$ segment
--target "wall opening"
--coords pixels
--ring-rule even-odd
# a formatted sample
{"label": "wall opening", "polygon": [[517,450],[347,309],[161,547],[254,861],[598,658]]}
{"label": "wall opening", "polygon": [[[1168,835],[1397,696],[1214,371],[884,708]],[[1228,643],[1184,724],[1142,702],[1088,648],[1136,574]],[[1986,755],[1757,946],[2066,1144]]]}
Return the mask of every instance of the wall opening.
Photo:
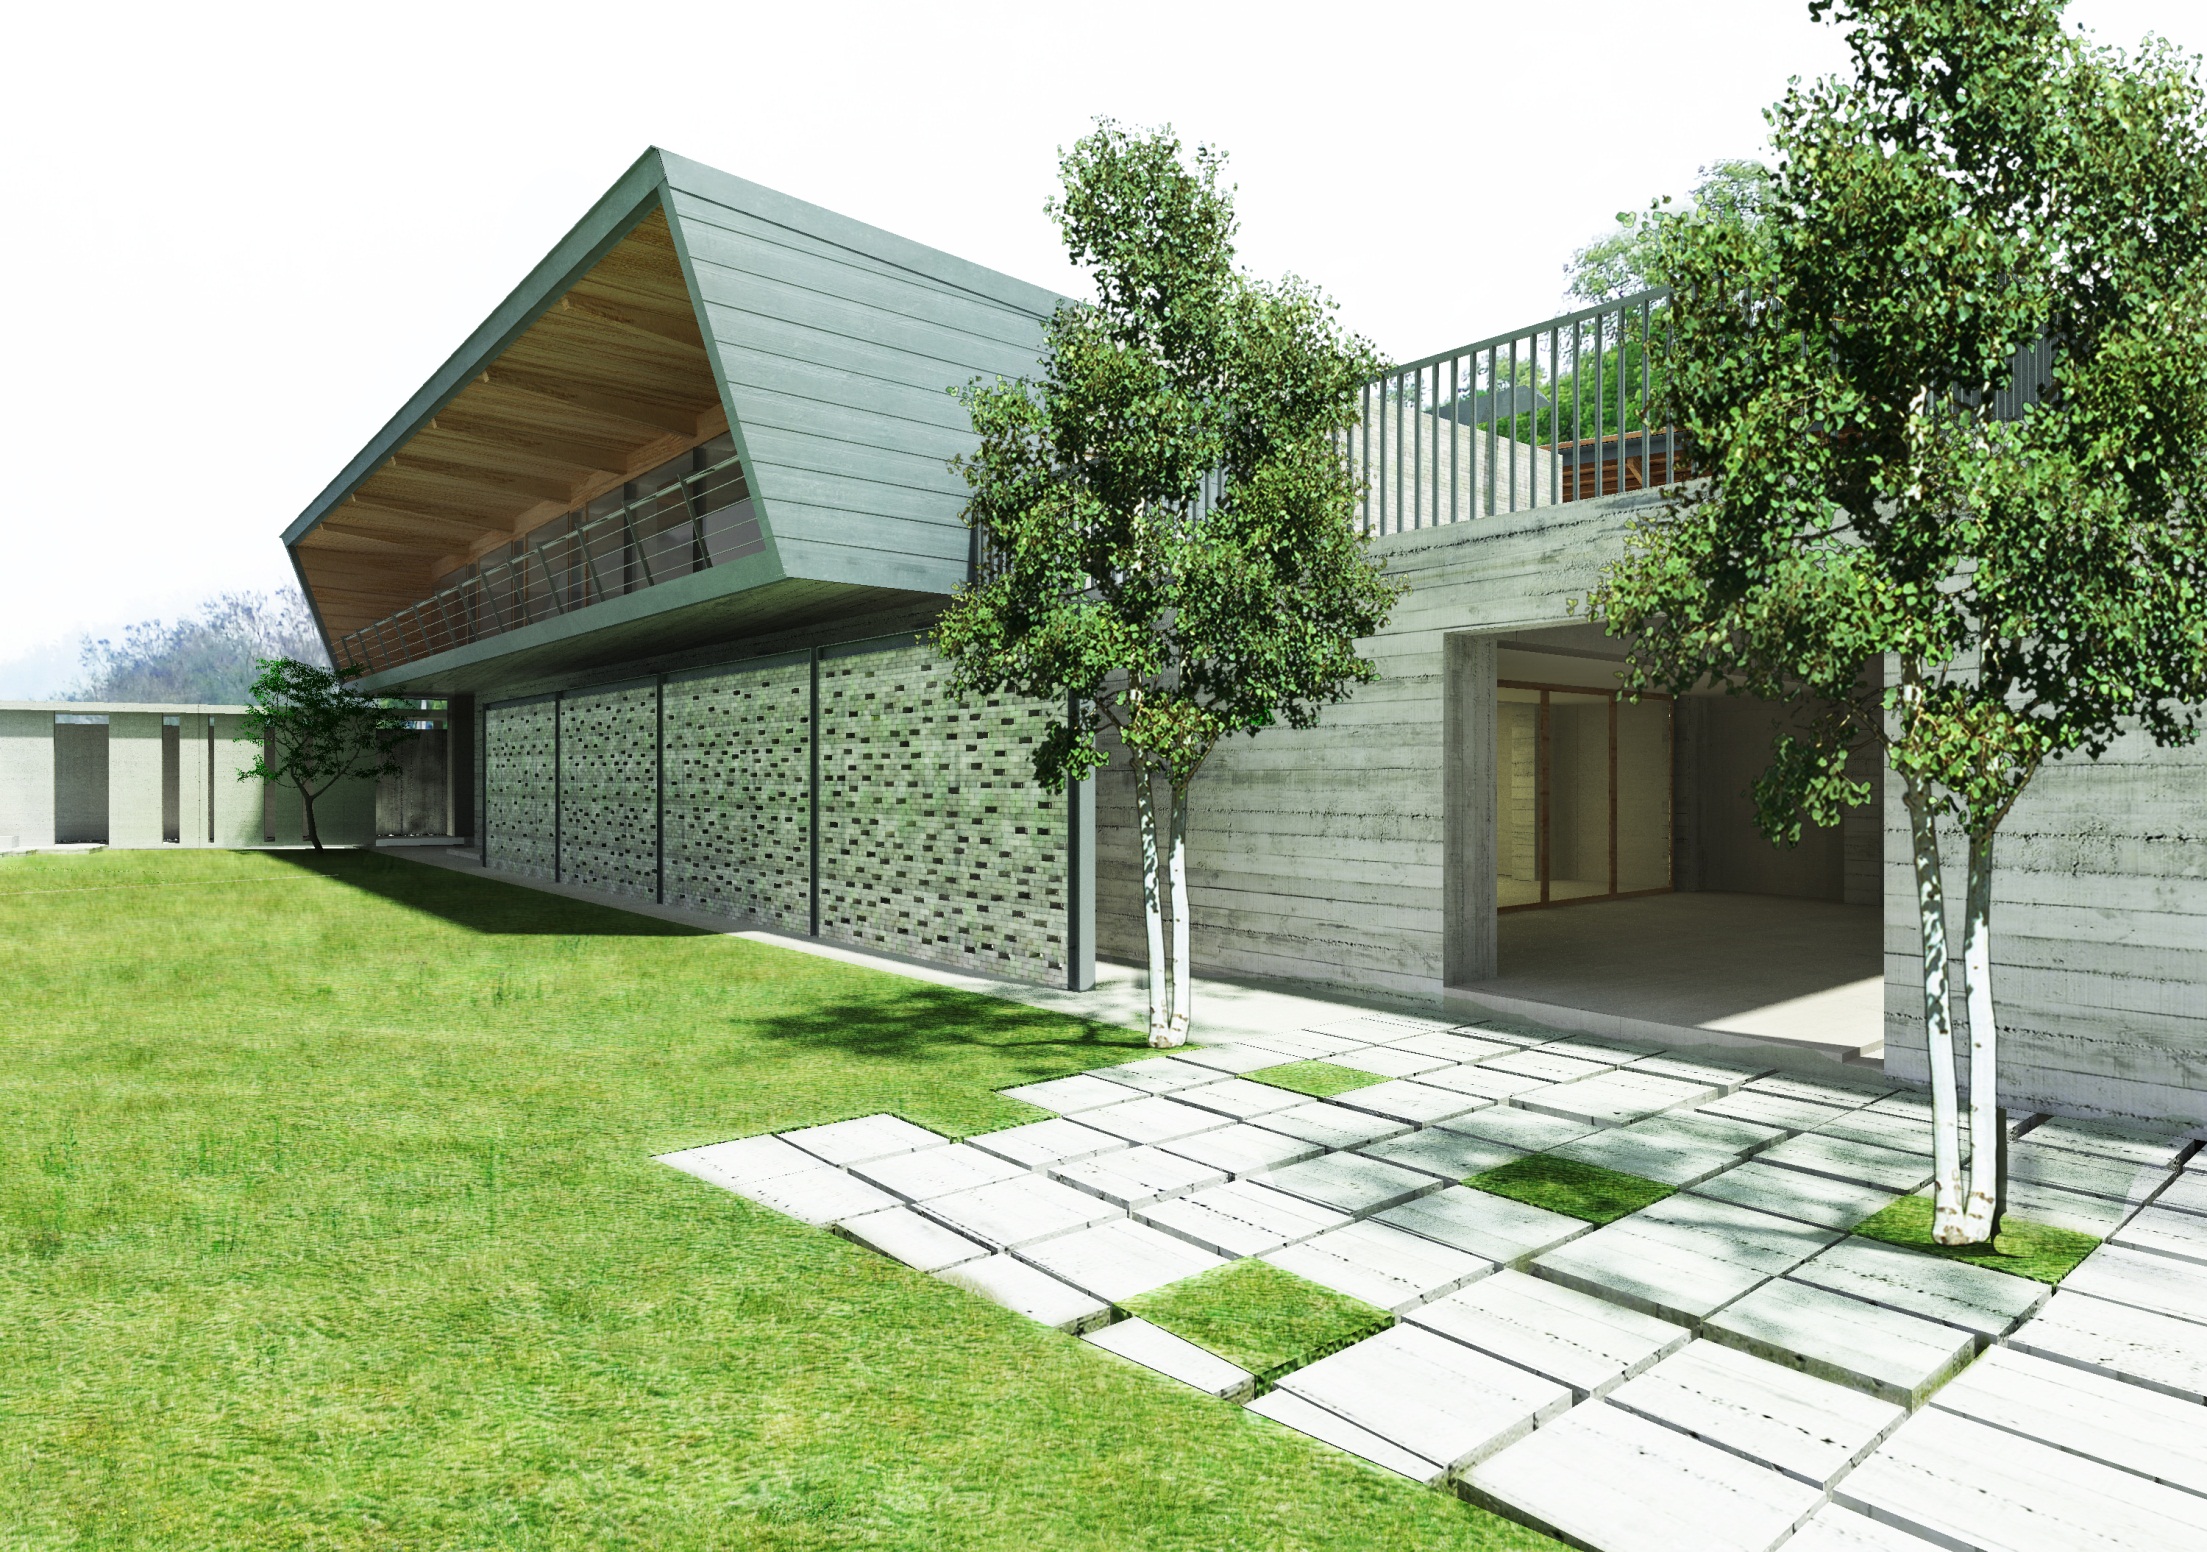
{"label": "wall opening", "polygon": [[109,724],[105,715],[56,714],[54,732],[55,843],[60,844],[107,844],[109,840]]}
{"label": "wall opening", "polygon": [[1616,694],[1582,687],[1504,680],[1497,686],[1496,833],[1497,909],[1507,911],[1669,890],[1672,883],[1672,704],[1667,696],[1628,701]]}
{"label": "wall opening", "polygon": [[175,844],[181,842],[181,778],[182,734],[181,719],[176,716],[164,716],[162,728],[162,839],[164,843]]}

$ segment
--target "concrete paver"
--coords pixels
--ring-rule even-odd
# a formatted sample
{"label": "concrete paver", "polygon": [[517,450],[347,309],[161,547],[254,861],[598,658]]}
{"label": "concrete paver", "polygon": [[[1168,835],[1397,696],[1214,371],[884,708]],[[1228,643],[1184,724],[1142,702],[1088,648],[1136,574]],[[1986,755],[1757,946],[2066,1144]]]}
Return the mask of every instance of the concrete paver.
{"label": "concrete paver", "polygon": [[1158,1146],[1235,1178],[1256,1174],[1316,1156],[1325,1150],[1318,1144],[1243,1122],[1220,1130],[1207,1132]]}
{"label": "concrete paver", "polygon": [[1895,1194],[1881,1188],[1781,1168],[1752,1159],[1687,1188],[1691,1193],[1836,1230],[1848,1230],[1892,1202]]}
{"label": "concrete paver", "polygon": [[1589,1232],[1592,1226],[1581,1220],[1463,1186],[1451,1186],[1375,1215],[1376,1219],[1503,1265],[1522,1266],[1530,1259]]}
{"label": "concrete paver", "polygon": [[1225,1181],[1226,1172],[1157,1146],[1142,1146],[1050,1168],[1049,1177],[1126,1210],[1167,1197],[1181,1195]]}
{"label": "concrete paver", "polygon": [[1593,1125],[1544,1114],[1512,1105],[1498,1105],[1435,1124],[1439,1129],[1493,1141],[1530,1152],[1544,1151],[1565,1145],[1599,1129]]}
{"label": "concrete paver", "polygon": [[1715,1097],[1719,1090],[1713,1085],[1693,1083],[1621,1067],[1521,1097],[1514,1102],[1527,1109],[1593,1125],[1618,1126],[1659,1114],[1663,1111]]}
{"label": "concrete paver", "polygon": [[1395,1226],[1366,1220],[1354,1222],[1265,1254],[1261,1259],[1313,1282],[1397,1315],[1496,1271],[1495,1262],[1435,1242]]}
{"label": "concrete paver", "polygon": [[950,1140],[889,1114],[878,1114],[781,1133],[781,1138],[831,1165],[849,1166],[894,1154],[941,1146]]}
{"label": "concrete paver", "polygon": [[1696,1236],[1691,1241],[1673,1233],[1672,1242],[1697,1247],[1769,1275],[1785,1273],[1834,1244],[1841,1232],[1724,1201],[1684,1194],[1664,1199],[1621,1221],[1641,1232],[1680,1231]]}
{"label": "concrete paver", "polygon": [[2207,1218],[2159,1206],[2147,1206],[2108,1238],[2115,1245],[2153,1253],[2207,1267]]}
{"label": "concrete paver", "polygon": [[1824,1500],[1820,1491],[1677,1431],[1634,1415],[1605,1400],[1584,1405],[1469,1471],[1464,1486],[1472,1499],[1582,1546],[1600,1547],[1605,1552],[1769,1552]]}
{"label": "concrete paver", "polygon": [[1394,1206],[1440,1187],[1440,1182],[1431,1175],[1353,1153],[1334,1153],[1310,1159],[1253,1177],[1257,1182],[1352,1216],[1364,1216]]}
{"label": "concrete paver", "polygon": [[1790,1280],[1767,1283],[1705,1321],[1701,1334],[1713,1340],[1913,1409],[1966,1364],[1976,1348],[1973,1336],[1959,1329]]}
{"label": "concrete paver", "polygon": [[1555,1156],[1678,1187],[1691,1186],[1737,1164],[1739,1155],[1729,1149],[1692,1142],[1673,1135],[1645,1135],[1630,1127],[1603,1129],[1552,1151]]}
{"label": "concrete paver", "polygon": [[1612,1392],[1612,1403],[1822,1489],[1865,1456],[1909,1415],[1904,1407],[1717,1343],[1697,1340]]}
{"label": "concrete paver", "polygon": [[1455,1182],[1526,1156],[1524,1150],[1453,1131],[1427,1128],[1355,1150],[1363,1154]]}
{"label": "concrete paver", "polygon": [[1241,1075],[1268,1067],[1280,1065],[1291,1059],[1274,1050],[1236,1043],[1208,1046],[1190,1046],[1178,1051],[1173,1059],[1229,1075]]}
{"label": "concrete paver", "polygon": [[1538,1424],[1561,1415],[1570,1405],[1570,1390],[1428,1331],[1398,1325],[1293,1372],[1280,1381],[1281,1387],[1422,1458],[1456,1471],[1525,1436]]}
{"label": "concrete paver", "polygon": [[2169,1181],[2169,1172],[2165,1168],[2140,1165],[2034,1143],[2026,1139],[2010,1144],[2007,1173],[2011,1182],[2021,1181],[2099,1196],[2134,1206],[2142,1204]]}
{"label": "concrete paver", "polygon": [[2173,1167],[2192,1145],[2181,1126],[2155,1126],[2100,1120],[2051,1117],[2031,1127],[2023,1136],[2031,1144],[2065,1149],[2141,1167],[2164,1169]]}
{"label": "concrete paver", "polygon": [[[2153,1200],[2154,1206],[2207,1217],[2207,1172],[2185,1169],[2172,1175],[2166,1187]],[[666,1156],[666,1161],[671,1162],[674,1156]]]}
{"label": "concrete paver", "polygon": [[1820,1134],[1887,1148],[1902,1152],[1930,1156],[1934,1146],[1931,1126],[1910,1117],[1871,1109],[1844,1112],[1815,1128]]}
{"label": "concrete paver", "polygon": [[1085,1334],[1084,1341],[1222,1400],[1243,1401],[1254,1392],[1254,1375],[1141,1318],[1127,1318]]}
{"label": "concrete paver", "polygon": [[1026,1174],[1027,1168],[967,1144],[955,1143],[890,1155],[850,1166],[852,1174],[905,1200],[918,1201]]}
{"label": "concrete paver", "polygon": [[1276,1389],[1248,1403],[1248,1410],[1386,1469],[1428,1486],[1438,1486],[1450,1474],[1444,1465],[1429,1461],[1352,1422],[1289,1391]]}
{"label": "concrete paver", "polygon": [[1138,1219],[1202,1247],[1230,1257],[1254,1256],[1304,1239],[1351,1221],[1349,1216],[1244,1178],[1182,1197],[1168,1198],[1134,1210]]}
{"label": "concrete paver", "polygon": [[2064,1280],[2064,1289],[2195,1322],[2207,1323],[2207,1269],[2156,1254],[2105,1243],[2082,1261]]}
{"label": "concrete paver", "polygon": [[1113,1066],[1094,1069],[1095,1076],[1148,1093],[1163,1094],[1218,1081],[1219,1072],[1208,1065],[1181,1059],[1178,1055],[1142,1059]]}
{"label": "concrete paver", "polygon": [[1880,1187],[1898,1195],[1915,1191],[1931,1179],[1932,1166],[1929,1158],[1810,1132],[1787,1139],[1763,1151],[1758,1157],[1769,1164]]}
{"label": "concrete paver", "polygon": [[1234,1120],[1245,1121],[1273,1111],[1292,1108],[1308,1102],[1307,1096],[1241,1077],[1232,1077],[1179,1091],[1174,1096],[1177,1101],[1221,1114]]}
{"label": "concrete paver", "polygon": [[1482,1061],[1521,1048],[1510,1043],[1496,1039],[1444,1032],[1440,1033],[1423,1033],[1388,1042],[1401,1049],[1436,1058],[1447,1064],[1458,1064]]}
{"label": "concrete paver", "polygon": [[2113,1233],[2134,1211],[2130,1204],[2107,1198],[2011,1179],[2007,1191],[2008,1210],[2015,1216],[2103,1239]]}
{"label": "concrete paver", "polygon": [[1157,1144],[1224,1127],[1232,1121],[1228,1115],[1162,1096],[1147,1096],[1078,1112],[1081,1123],[1138,1144]]}
{"label": "concrete paver", "polygon": [[988,1255],[989,1249],[954,1232],[906,1206],[897,1206],[842,1219],[834,1225],[835,1231],[879,1253],[925,1272],[934,1272]]}
{"label": "concrete paver", "polygon": [[1567,1386],[1580,1402],[1599,1396],[1683,1346],[1691,1337],[1686,1328],[1514,1270],[1503,1270],[1404,1314],[1404,1319]]}
{"label": "concrete paver", "polygon": [[1763,1284],[1769,1274],[1709,1252],[1716,1247],[1700,1235],[1639,1226],[1626,1218],[1577,1238],[1532,1260],[1531,1270],[1537,1275],[1661,1318],[1691,1327]]}
{"label": "concrete paver", "polygon": [[2010,1337],[2009,1347],[2150,1390],[2160,1391],[2193,1405],[2207,1403],[2207,1326],[2169,1315],[2144,1311],[2063,1288],[2056,1291],[2045,1307]]}
{"label": "concrete paver", "polygon": [[1004,1095],[1062,1115],[1078,1113],[1124,1102],[1127,1098],[1126,1085],[1114,1083],[1090,1073],[1079,1074],[1011,1087],[1000,1091]]}
{"label": "concrete paver", "polygon": [[1794,1280],[1950,1325],[1988,1340],[2004,1335],[2045,1302],[2050,1289],[2044,1283],[1859,1237],[1849,1237],[1800,1265],[1791,1274]]}
{"label": "concrete paver", "polygon": [[1413,1125],[1426,1126],[1489,1105],[1485,1097],[1433,1086],[1409,1079],[1396,1079],[1349,1091],[1334,1097],[1333,1104]]}
{"label": "concrete paver", "polygon": [[1076,1334],[1107,1324],[1112,1314],[1107,1304],[1003,1252],[947,1268],[935,1275],[1049,1327]]}
{"label": "concrete paver", "polygon": [[1714,1087],[1722,1094],[1734,1093],[1752,1079],[1765,1075],[1771,1069],[1751,1062],[1736,1063],[1704,1055],[1687,1056],[1672,1053],[1639,1059],[1627,1069]]}
{"label": "concrete paver", "polygon": [[1996,1346],[1932,1397],[1931,1405],[2196,1494],[2207,1496],[2207,1436],[2197,1404],[2005,1346]]}
{"label": "concrete paver", "polygon": [[858,1179],[846,1171],[821,1163],[810,1169],[795,1171],[746,1186],[738,1193],[757,1203],[813,1226],[825,1226],[842,1219],[898,1205],[898,1198]]}
{"label": "concrete paver", "polygon": [[1320,1100],[1265,1114],[1256,1125],[1329,1148],[1351,1148],[1408,1132],[1411,1124],[1355,1110]]}
{"label": "concrete paver", "polygon": [[1587,1059],[1540,1047],[1524,1050],[1512,1055],[1493,1058],[1478,1065],[1482,1072],[1505,1072],[1550,1083],[1571,1082],[1610,1069],[1616,1063]]}
{"label": "concrete paver", "polygon": [[1733,1094],[1705,1102],[1698,1109],[1700,1113],[1733,1118],[1795,1132],[1815,1131],[1827,1126],[1849,1113],[1839,1108],[1745,1088]]}
{"label": "concrete paver", "polygon": [[1057,1181],[1030,1174],[929,1200],[921,1206],[926,1215],[994,1249],[1013,1249],[1123,1216],[1123,1209]]}
{"label": "concrete paver", "polygon": [[1846,1109],[1859,1108],[1897,1091],[1901,1087],[1897,1083],[1872,1081],[1861,1084],[1815,1080],[1792,1076],[1774,1075],[1753,1080],[1748,1087],[1759,1092],[1805,1100]]}
{"label": "concrete paver", "polygon": [[1840,1505],[1828,1504],[1811,1515],[1809,1521],[1785,1544],[1786,1552],[1930,1552],[1938,1545]]}
{"label": "concrete paver", "polygon": [[967,1139],[970,1145],[1031,1170],[1121,1150],[1131,1146],[1126,1140],[1062,1117],[1055,1118],[976,1135]]}
{"label": "concrete paver", "polygon": [[1409,1077],[1420,1073],[1458,1064],[1455,1060],[1428,1054],[1399,1045],[1373,1045],[1342,1053],[1330,1059],[1334,1065],[1391,1079]]}
{"label": "concrete paver", "polygon": [[1552,1087],[1554,1080],[1501,1070],[1488,1061],[1450,1068],[1438,1069],[1422,1076],[1426,1084],[1499,1104]]}
{"label": "concrete paver", "polygon": [[1110,1303],[1117,1304],[1227,1263],[1225,1258],[1134,1220],[1121,1218],[1024,1247],[1015,1255],[1063,1282]]}
{"label": "concrete paver", "polygon": [[657,1161],[738,1193],[747,1186],[804,1169],[819,1167],[821,1159],[773,1135],[756,1136],[660,1155]]}

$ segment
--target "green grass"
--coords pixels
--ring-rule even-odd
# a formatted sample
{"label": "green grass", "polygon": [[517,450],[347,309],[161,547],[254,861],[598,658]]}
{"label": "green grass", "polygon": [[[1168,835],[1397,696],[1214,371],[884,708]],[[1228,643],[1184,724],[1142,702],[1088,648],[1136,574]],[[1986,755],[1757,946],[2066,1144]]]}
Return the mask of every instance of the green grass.
{"label": "green grass", "polygon": [[1263,1385],[1392,1325],[1393,1316],[1352,1297],[1328,1289],[1259,1260],[1245,1258],[1128,1301],[1127,1310],[1253,1373]]}
{"label": "green grass", "polygon": [[1246,1075],[1251,1079],[1290,1091],[1318,1098],[1324,1098],[1386,1081],[1379,1075],[1320,1061],[1300,1061],[1251,1071]]}
{"label": "green grass", "polygon": [[1146,1054],[1138,1034],[371,854],[106,853],[0,859],[0,1538],[10,1552],[511,1549],[543,1552],[851,1548],[1532,1548],[1553,1543],[1033,1324],[950,1286],[651,1161],[670,1149],[882,1110],[954,1134],[1035,1118],[991,1090]]}
{"label": "green grass", "polygon": [[2091,1235],[2004,1215],[2001,1231],[1990,1245],[1956,1247],[1937,1244],[1932,1239],[1933,1203],[1925,1196],[1903,1196],[1856,1226],[1853,1233],[1887,1243],[2055,1285],[2102,1242]]}
{"label": "green grass", "polygon": [[1607,1224],[1673,1194],[1673,1188],[1651,1180],[1548,1154],[1532,1154],[1469,1178],[1466,1185],[1597,1224]]}

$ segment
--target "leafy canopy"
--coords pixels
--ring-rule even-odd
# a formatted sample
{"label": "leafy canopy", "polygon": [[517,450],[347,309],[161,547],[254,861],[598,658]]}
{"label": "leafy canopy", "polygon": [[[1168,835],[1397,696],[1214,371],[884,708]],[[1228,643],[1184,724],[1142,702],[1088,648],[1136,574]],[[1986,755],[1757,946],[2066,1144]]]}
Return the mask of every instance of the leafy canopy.
{"label": "leafy canopy", "polygon": [[[1812,0],[1847,29],[1852,75],[1794,88],[1768,114],[1780,159],[1756,223],[1703,207],[1656,219],[1660,270],[1675,288],[1668,398],[1688,462],[1709,478],[1640,530],[1591,603],[1615,632],[1634,635],[1632,683],[1681,691],[1704,679],[1772,701],[1806,691],[1819,714],[1808,729],[1782,737],[1756,793],[1762,827],[1775,841],[1797,840],[1802,815],[1827,826],[1869,793],[1845,774],[1849,746],[1886,737],[1900,774],[1938,795],[1971,835],[1988,836],[2044,760],[2077,750],[2096,756],[2132,721],[2161,743],[2190,739],[2207,685],[2207,556],[2197,521],[2207,499],[2207,123],[2194,64],[2158,41],[2127,57],[2063,30],[2059,0]],[[2036,403],[2003,417],[1999,394],[2014,387]],[[1874,679],[1881,654],[1898,656],[1897,683]],[[2020,377],[2010,364],[2028,346],[2040,353]]]}
{"label": "leafy canopy", "polygon": [[310,803],[339,780],[372,779],[400,770],[393,751],[416,733],[405,724],[405,714],[351,689],[345,681],[362,670],[336,670],[291,659],[264,660],[252,685],[248,713],[241,720],[237,740],[264,746],[240,777],[296,786]]}
{"label": "leafy canopy", "polygon": [[980,446],[957,464],[973,492],[965,516],[980,536],[980,578],[961,591],[932,636],[963,691],[1074,701],[1035,752],[1035,780],[1047,786],[1083,776],[1104,763],[1095,735],[1115,725],[1138,764],[1183,786],[1222,736],[1283,722],[1301,728],[1371,674],[1354,641],[1379,629],[1395,596],[1351,522],[1357,493],[1339,448],[1363,384],[1381,365],[1369,345],[1340,329],[1330,302],[1298,279],[1263,284],[1234,267],[1235,220],[1218,153],[1198,146],[1189,167],[1169,130],[1136,134],[1104,120],[1061,159],[1063,195],[1049,204],[1072,258],[1095,274],[1096,303],[1062,305],[1048,322],[1037,380],[972,384],[962,391]]}
{"label": "leafy canopy", "polygon": [[[1570,276],[1569,297],[1587,304],[1616,301],[1634,293],[1670,283],[1663,272],[1657,218],[1632,211],[1620,211],[1614,230],[1576,250],[1566,267]],[[1751,226],[1759,219],[1770,185],[1770,172],[1762,163],[1749,159],[1728,159],[1706,166],[1687,197],[1686,210]],[[1656,208],[1669,204],[1667,196]]]}

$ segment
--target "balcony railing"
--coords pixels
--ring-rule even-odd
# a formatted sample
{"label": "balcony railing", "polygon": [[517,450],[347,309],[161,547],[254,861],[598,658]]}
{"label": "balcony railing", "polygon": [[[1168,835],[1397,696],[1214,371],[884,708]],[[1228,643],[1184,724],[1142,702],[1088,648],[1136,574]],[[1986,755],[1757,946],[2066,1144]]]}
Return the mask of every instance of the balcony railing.
{"label": "balcony railing", "polygon": [[490,638],[763,550],[764,541],[737,458],[732,457],[595,517],[576,514],[546,526],[526,548],[508,558],[480,564],[429,597],[337,639],[339,665],[377,672]]}

